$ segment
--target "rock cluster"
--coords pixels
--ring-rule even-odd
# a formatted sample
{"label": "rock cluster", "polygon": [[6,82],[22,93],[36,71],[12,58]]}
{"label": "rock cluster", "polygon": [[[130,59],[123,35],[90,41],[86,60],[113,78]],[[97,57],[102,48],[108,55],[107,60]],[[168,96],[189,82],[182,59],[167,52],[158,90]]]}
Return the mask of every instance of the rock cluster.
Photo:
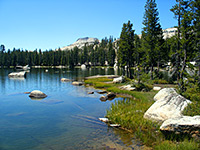
{"label": "rock cluster", "polygon": [[184,116],[183,117],[182,112],[184,109],[191,101],[186,99],[182,96],[177,93],[173,88],[166,88],[161,90],[155,95],[154,99],[156,102],[145,112],[144,117],[144,118],[149,119],[155,121],[161,122],[162,124],[160,128],[161,131],[165,133],[185,134],[189,135],[192,137],[200,137],[200,116],[192,116],[194,117],[188,116]]}

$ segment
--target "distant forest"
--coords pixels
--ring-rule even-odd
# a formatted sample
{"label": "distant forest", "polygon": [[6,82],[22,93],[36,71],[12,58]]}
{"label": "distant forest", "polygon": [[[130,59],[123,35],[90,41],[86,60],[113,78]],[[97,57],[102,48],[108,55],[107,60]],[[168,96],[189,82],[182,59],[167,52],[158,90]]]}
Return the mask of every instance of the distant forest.
{"label": "distant forest", "polygon": [[[74,49],[66,51],[56,50],[48,50],[44,51],[38,50],[31,51],[16,49],[6,51],[4,45],[1,46],[0,59],[0,66],[7,67],[19,65],[39,66],[56,66],[60,65],[72,67],[83,64],[94,66],[104,66],[106,61],[108,66],[114,66],[116,61],[119,67],[121,67],[129,78],[133,78],[134,75],[139,79],[142,72],[150,72],[151,79],[159,77],[160,69],[170,62],[170,66],[174,73],[179,86],[182,91],[184,91],[184,77],[187,77],[186,68],[194,69],[198,69],[198,81],[200,86],[200,12],[200,0],[174,0],[175,4],[171,9],[177,22],[177,31],[176,35],[170,38],[163,39],[163,31],[159,19],[159,14],[155,0],[147,0],[145,7],[145,10],[143,23],[142,36],[140,37],[136,35],[131,22],[124,23],[122,29],[119,39],[114,41],[112,37],[102,39],[100,43],[96,43],[92,45],[86,45],[81,49],[75,47]],[[190,62],[195,61],[195,67]],[[156,72],[158,76],[154,76]]]}
{"label": "distant forest", "polygon": [[[38,66],[60,66],[58,65],[67,66],[71,68],[75,66],[83,64],[95,66],[103,66],[105,65],[105,61],[107,61],[110,66],[114,65],[116,55],[115,52],[113,45],[113,39],[111,36],[108,40],[107,38],[101,40],[101,43],[95,43],[91,45],[87,45],[87,42],[85,45],[82,49],[75,47],[71,50],[61,51],[60,48],[57,50],[47,50],[42,52],[40,49],[32,51],[16,49],[15,48],[11,51],[9,48],[6,52],[5,49],[6,48],[2,48],[0,55],[0,65],[3,67],[8,67],[12,66],[21,65]],[[4,47],[3,44],[2,47]]]}

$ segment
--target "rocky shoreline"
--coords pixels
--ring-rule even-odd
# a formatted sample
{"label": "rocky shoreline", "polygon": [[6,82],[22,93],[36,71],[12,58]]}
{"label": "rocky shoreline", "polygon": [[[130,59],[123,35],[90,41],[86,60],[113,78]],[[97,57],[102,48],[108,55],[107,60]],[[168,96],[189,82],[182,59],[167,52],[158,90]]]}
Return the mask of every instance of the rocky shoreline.
{"label": "rocky shoreline", "polygon": [[155,103],[145,112],[144,117],[145,118],[154,121],[163,123],[160,127],[160,129],[163,133],[167,134],[171,134],[182,135],[186,134],[191,137],[200,139],[200,116],[184,116],[182,113],[184,109],[188,106],[188,104],[192,103],[191,101],[178,94],[173,88],[165,88],[161,90],[154,96]]}

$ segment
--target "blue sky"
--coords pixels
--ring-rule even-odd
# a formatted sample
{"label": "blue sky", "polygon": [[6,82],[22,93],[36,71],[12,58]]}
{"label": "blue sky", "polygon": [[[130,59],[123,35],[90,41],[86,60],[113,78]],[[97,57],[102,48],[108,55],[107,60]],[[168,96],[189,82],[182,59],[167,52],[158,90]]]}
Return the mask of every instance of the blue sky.
{"label": "blue sky", "polygon": [[[142,24],[146,0],[0,0],[0,43],[5,45],[6,49],[21,48],[29,50],[42,49],[42,50],[57,49],[55,48],[66,46],[75,42],[78,38],[87,37],[94,37],[100,39],[111,36],[115,38],[119,38],[123,23],[127,23],[129,19],[133,25],[136,34],[140,34],[142,30],[143,26]],[[163,29],[175,26],[177,22],[173,17],[173,13],[169,9],[175,4],[175,0],[156,0],[161,24]]]}

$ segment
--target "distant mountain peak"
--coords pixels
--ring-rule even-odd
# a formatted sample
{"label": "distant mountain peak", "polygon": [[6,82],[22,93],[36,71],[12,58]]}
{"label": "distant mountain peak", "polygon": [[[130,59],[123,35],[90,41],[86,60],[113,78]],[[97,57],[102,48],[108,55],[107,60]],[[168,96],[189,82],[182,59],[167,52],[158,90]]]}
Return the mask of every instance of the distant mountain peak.
{"label": "distant mountain peak", "polygon": [[76,41],[83,40],[88,40],[90,38],[88,37],[83,37],[85,38],[80,38]]}
{"label": "distant mountain peak", "polygon": [[74,48],[75,47],[81,48],[84,47],[85,43],[86,44],[90,45],[96,43],[94,42],[99,42],[97,43],[101,42],[96,38],[87,37],[81,38],[80,38],[74,43],[68,46],[66,46],[60,49],[64,51],[65,50],[70,50]]}

